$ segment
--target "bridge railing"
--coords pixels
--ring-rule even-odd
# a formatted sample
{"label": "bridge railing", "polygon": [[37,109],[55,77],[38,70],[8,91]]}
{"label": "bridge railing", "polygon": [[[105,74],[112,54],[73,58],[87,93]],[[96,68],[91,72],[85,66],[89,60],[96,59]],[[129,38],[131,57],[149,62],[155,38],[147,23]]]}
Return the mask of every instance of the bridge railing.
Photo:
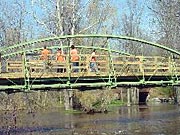
{"label": "bridge railing", "polygon": [[[41,74],[48,74],[52,73],[55,76],[108,76],[110,72],[113,68],[115,72],[115,76],[147,76],[172,76],[176,74],[180,73],[180,60],[173,61],[172,59],[163,57],[156,56],[150,57],[152,56],[117,56],[115,55],[112,57],[113,63],[110,63],[108,55],[97,55],[96,57],[96,61],[98,68],[98,74],[95,72],[91,72],[90,69],[90,54],[80,54],[79,66],[75,67],[72,66],[72,61],[71,63],[67,55],[66,57],[66,61],[62,62],[58,62],[54,59],[50,59],[46,64],[47,64],[48,73],[44,71],[44,61],[42,60],[28,60],[27,63],[29,71],[29,72],[32,76],[36,74],[36,77]],[[17,72],[24,72],[23,61],[21,60],[15,60],[17,61],[7,60],[6,72],[12,73]],[[73,72],[74,69],[78,69],[78,72]],[[60,72],[57,71],[60,70]]]}
{"label": "bridge railing", "polygon": [[[96,61],[98,69],[98,74],[95,72],[91,72],[90,69],[90,54],[80,54],[80,60],[78,61],[79,65],[75,67],[76,66],[73,66],[68,57],[68,56],[65,57],[65,61],[64,62],[60,62],[56,61],[54,57],[49,57],[52,58],[47,61],[40,60],[30,59],[26,61],[28,67],[27,68],[29,72],[32,76],[34,75],[38,75],[36,77],[41,74],[47,74],[54,73],[55,76],[69,76],[69,74],[72,76],[93,76],[97,75],[102,76],[108,76],[109,68],[108,58],[107,55],[97,55],[96,57]],[[19,73],[24,73],[23,60],[15,60],[17,61],[12,60],[8,60],[6,66],[6,72],[11,73],[15,73],[13,72]],[[74,69],[78,69],[78,72],[74,72],[73,73]],[[46,68],[46,70],[44,69]],[[46,64],[46,67],[45,66]]]}
{"label": "bridge railing", "polygon": [[117,56],[115,57],[114,58],[114,66],[116,73],[117,76],[144,76],[144,75],[148,76],[159,75],[164,76],[171,75],[173,71],[171,70],[173,70],[171,64],[172,66],[172,60],[168,58],[156,56],[153,57],[149,56]]}
{"label": "bridge railing", "polygon": [[8,60],[6,63],[6,72],[22,72],[23,70],[23,65],[22,61],[19,60],[17,61]]}

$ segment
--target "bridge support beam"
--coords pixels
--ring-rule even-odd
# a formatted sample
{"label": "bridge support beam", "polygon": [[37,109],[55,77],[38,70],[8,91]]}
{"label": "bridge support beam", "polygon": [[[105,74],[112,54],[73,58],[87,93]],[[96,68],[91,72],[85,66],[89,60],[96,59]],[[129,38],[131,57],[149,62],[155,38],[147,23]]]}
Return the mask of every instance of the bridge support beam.
{"label": "bridge support beam", "polygon": [[130,87],[132,88],[128,88],[127,91],[127,106],[139,104],[139,89],[135,87]]}

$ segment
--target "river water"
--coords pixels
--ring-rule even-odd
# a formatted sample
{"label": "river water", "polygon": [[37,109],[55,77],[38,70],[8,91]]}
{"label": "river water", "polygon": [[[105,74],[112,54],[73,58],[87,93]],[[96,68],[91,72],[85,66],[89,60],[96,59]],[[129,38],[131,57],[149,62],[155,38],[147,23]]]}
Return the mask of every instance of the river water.
{"label": "river water", "polygon": [[171,104],[163,103],[156,104],[152,104],[136,106],[126,107],[111,107],[110,109],[111,111],[107,113],[87,114],[83,114],[75,113],[77,114],[70,113],[66,113],[62,108],[45,110],[40,112],[27,113],[26,111],[15,111],[9,112],[5,111],[0,113],[0,135],[180,135],[180,106]]}

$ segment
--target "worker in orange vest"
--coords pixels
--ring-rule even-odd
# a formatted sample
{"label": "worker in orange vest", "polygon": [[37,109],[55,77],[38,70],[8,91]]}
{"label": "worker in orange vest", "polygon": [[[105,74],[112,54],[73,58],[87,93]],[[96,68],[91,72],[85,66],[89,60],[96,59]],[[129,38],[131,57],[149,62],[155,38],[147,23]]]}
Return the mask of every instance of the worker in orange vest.
{"label": "worker in orange vest", "polygon": [[[60,47],[57,51],[56,56],[56,61],[60,63],[66,62],[65,61],[65,57],[62,52],[61,48]],[[57,72],[62,72],[60,73],[65,72],[65,69],[63,68],[59,68],[58,67]]]}
{"label": "worker in orange vest", "polygon": [[79,71],[77,67],[78,65],[79,67],[79,59],[78,52],[74,45],[71,45],[71,51],[70,51],[72,66],[74,67],[73,72],[78,72]]}
{"label": "worker in orange vest", "polygon": [[45,45],[44,48],[41,52],[41,60],[48,60],[50,56],[50,52],[46,47]]}
{"label": "worker in orange vest", "polygon": [[41,56],[40,59],[43,60],[43,64],[44,70],[48,69],[49,62],[50,58],[50,53],[51,55],[50,49],[49,51],[45,45],[44,48],[41,52]]}

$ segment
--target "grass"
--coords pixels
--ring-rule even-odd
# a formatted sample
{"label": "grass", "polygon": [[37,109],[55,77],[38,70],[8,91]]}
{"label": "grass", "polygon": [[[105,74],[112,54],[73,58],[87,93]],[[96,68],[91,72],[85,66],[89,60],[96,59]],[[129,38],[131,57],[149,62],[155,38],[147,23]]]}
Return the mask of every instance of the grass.
{"label": "grass", "polygon": [[107,106],[123,106],[125,103],[120,100],[115,100],[111,101],[111,103]]}

